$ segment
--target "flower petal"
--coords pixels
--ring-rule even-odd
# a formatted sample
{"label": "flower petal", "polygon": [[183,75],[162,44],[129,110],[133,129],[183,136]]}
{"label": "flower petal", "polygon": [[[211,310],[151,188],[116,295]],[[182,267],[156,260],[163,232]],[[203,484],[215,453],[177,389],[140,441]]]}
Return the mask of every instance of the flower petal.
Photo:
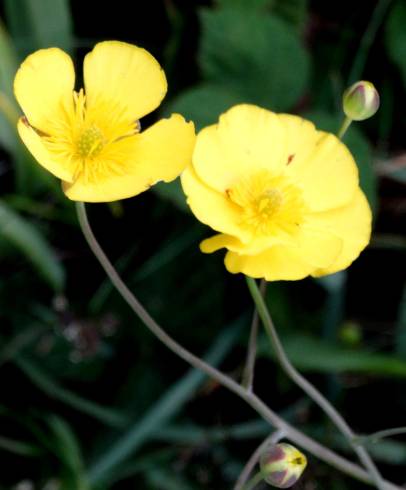
{"label": "flower petal", "polygon": [[31,125],[42,132],[49,134],[53,134],[54,122],[65,117],[65,111],[73,107],[73,92],[75,80],[74,68],[71,58],[63,51],[57,48],[51,48],[38,50],[26,58],[17,72],[14,83],[14,90],[16,98]]}
{"label": "flower petal", "polygon": [[204,240],[200,244],[200,248],[203,253],[212,253],[222,248],[226,248],[229,250],[240,249],[241,245],[238,239],[232,236],[225,234],[219,234]]}
{"label": "flower petal", "polygon": [[371,232],[372,214],[367,200],[360,188],[356,193],[352,202],[343,208],[324,213],[316,218],[322,224],[343,239],[343,247],[341,252],[336,259],[330,266],[322,268],[316,270],[312,275],[316,277],[333,273],[346,268],[358,257],[360,253],[369,243]]}
{"label": "flower petal", "polygon": [[245,104],[235,106],[220,117],[219,123],[205,128],[198,134],[193,159],[194,169],[201,180],[214,189],[223,192],[245,176],[264,169],[272,170],[276,175],[285,169],[283,159],[286,154],[286,130],[279,120],[277,115],[269,111],[252,105]]}
{"label": "flower petal", "polygon": [[161,181],[169,182],[178,177],[181,173],[191,162],[193,150],[195,142],[195,131],[193,122],[186,122],[184,118],[178,114],[174,114],[169,118],[162,119],[140,134],[135,149],[137,153],[137,173],[149,179],[154,183]]}
{"label": "flower petal", "polygon": [[255,278],[263,278],[268,281],[283,280],[299,280],[309,275],[315,268],[304,261],[296,254],[282,246],[275,246],[267,251],[257,255],[241,255],[237,253],[229,251],[226,255],[225,260],[225,265],[228,271],[232,273],[243,273],[248,276]]}
{"label": "flower petal", "polygon": [[133,45],[117,41],[106,41],[97,44],[91,52],[86,55],[84,62],[84,78],[87,101],[88,106],[94,105],[101,100],[108,102],[116,101],[120,104],[124,117],[130,121],[134,121],[149,113],[159,106],[167,91],[167,84],[165,74],[156,59],[145,50]]}
{"label": "flower petal", "polygon": [[[101,156],[101,166],[112,171],[89,180],[82,173],[73,184],[64,184],[63,189],[68,198],[76,201],[95,202],[108,202],[132,197],[146,190],[157,182],[162,180],[167,182],[175,179],[190,162],[195,138],[193,123],[188,123],[179,115],[175,114],[168,119],[163,119],[144,132],[135,136],[123,139],[113,144],[111,150]],[[119,172],[113,170],[118,168]]]}
{"label": "flower petal", "polygon": [[303,196],[308,206],[313,210],[325,210],[339,207],[349,202],[353,197],[359,183],[357,166],[348,148],[333,134],[317,131],[313,124],[299,117],[280,113],[279,118],[286,128],[288,141],[288,149],[290,161],[286,169],[287,173],[297,179],[303,189]]}
{"label": "flower petal", "polygon": [[341,251],[342,247],[342,241],[327,231],[326,233],[310,229],[308,229],[301,234],[301,238],[296,246],[290,246],[276,245],[263,252],[252,255],[241,254],[231,251],[228,252],[225,259],[225,264],[228,271],[234,273],[241,272],[249,276],[256,278],[264,278],[269,281],[278,280],[296,280],[301,279],[312,273],[322,264],[329,266],[337,257]]}
{"label": "flower petal", "polygon": [[40,165],[57,177],[68,182],[73,182],[73,177],[74,169],[70,168],[66,159],[57,157],[46,148],[42,139],[34,129],[26,122],[24,118],[20,118],[17,127],[20,137],[30,152]]}
{"label": "flower petal", "polygon": [[248,241],[251,237],[250,233],[244,231],[240,226],[241,216],[241,212],[240,207],[233,203],[223,194],[209,187],[199,178],[191,165],[181,174],[181,182],[183,190],[187,197],[187,202],[195,216],[203,223],[213,228],[214,230],[238,237],[241,241]]}

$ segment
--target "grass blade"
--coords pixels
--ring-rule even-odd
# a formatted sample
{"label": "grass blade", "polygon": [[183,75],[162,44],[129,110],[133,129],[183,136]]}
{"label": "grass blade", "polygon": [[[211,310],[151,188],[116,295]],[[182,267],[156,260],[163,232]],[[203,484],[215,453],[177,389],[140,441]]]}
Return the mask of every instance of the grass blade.
{"label": "grass blade", "polygon": [[80,396],[75,393],[60,386],[50,375],[46,373],[33,362],[24,357],[20,356],[13,361],[31,380],[36,385],[51,398],[56,399],[98,420],[111,427],[116,428],[121,427],[127,423],[127,418],[120,413],[112,409],[101,406]]}
{"label": "grass blade", "polygon": [[38,271],[47,282],[57,291],[61,291],[64,286],[65,277],[64,270],[49,245],[35,227],[31,223],[20,216],[11,208],[3,202],[0,202],[0,234],[11,242],[17,248],[26,255],[26,256],[36,267]]}
{"label": "grass blade", "polygon": [[[199,371],[192,369],[163,395],[149,411],[126,432],[89,468],[89,479],[92,484],[99,484],[109,477],[116,466],[122,463],[159,429],[178,413],[181,408],[191,397],[206,375]],[[238,336],[240,320],[223,331],[213,346],[205,357],[206,361],[213,365],[218,365],[232,347]]]}

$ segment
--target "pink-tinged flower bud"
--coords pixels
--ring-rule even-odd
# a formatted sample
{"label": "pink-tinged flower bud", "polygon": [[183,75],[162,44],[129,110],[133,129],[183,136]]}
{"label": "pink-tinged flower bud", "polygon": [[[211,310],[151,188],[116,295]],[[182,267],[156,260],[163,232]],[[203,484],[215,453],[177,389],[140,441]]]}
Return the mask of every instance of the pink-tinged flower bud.
{"label": "pink-tinged flower bud", "polygon": [[348,118],[355,121],[359,121],[367,119],[373,116],[377,111],[380,104],[380,100],[378,92],[372,83],[367,81],[359,81],[354,84],[345,91],[343,97],[343,108],[344,112]]}
{"label": "pink-tinged flower bud", "polygon": [[279,443],[268,448],[261,457],[260,462],[261,472],[265,481],[272,486],[279,488],[288,488],[295,484],[299,479],[307,464],[307,459],[300,451],[290,444],[284,443]]}

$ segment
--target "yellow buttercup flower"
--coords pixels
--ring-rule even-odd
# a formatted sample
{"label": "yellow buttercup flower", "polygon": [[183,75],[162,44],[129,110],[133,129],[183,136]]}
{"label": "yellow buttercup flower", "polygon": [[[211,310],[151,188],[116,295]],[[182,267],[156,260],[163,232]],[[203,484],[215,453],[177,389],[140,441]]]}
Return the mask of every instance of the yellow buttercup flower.
{"label": "yellow buttercup flower", "polygon": [[193,123],[186,123],[182,117],[176,114],[153,125],[141,133],[139,119],[158,107],[166,93],[167,85],[165,74],[153,56],[143,49],[127,43],[115,41],[100,42],[85,58],[83,75],[85,91],[74,92],[75,74],[71,58],[59,48],[42,49],[32,54],[23,62],[16,75],[14,85],[15,95],[25,114],[18,122],[18,131],[25,145],[40,164],[63,181],[63,190],[69,199],[90,202],[111,201],[130,197],[140,193],[159,181],[170,181],[176,178],[190,161],[195,139]]}
{"label": "yellow buttercup flower", "polygon": [[312,123],[297,116],[274,113],[252,105],[237,105],[221,116],[218,124],[207,127],[198,134],[191,165],[183,172],[181,179],[188,203],[196,217],[220,233],[201,242],[201,250],[207,254],[225,247],[228,251],[225,258],[226,269],[233,273],[241,272],[251,277],[272,280],[297,280],[309,275],[318,276],[332,273],[348,267],[369,242],[371,230],[371,211],[359,184],[357,167],[351,154],[345,145],[333,135],[316,129]]}

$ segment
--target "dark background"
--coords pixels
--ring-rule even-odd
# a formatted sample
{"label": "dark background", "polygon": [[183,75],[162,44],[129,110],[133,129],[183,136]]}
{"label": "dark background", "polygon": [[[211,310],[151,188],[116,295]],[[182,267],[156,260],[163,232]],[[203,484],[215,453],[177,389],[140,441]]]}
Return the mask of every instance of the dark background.
{"label": "dark background", "polygon": [[[325,279],[270,283],[266,299],[291,361],[335,404],[354,429],[363,434],[405,424],[406,330],[405,257],[405,163],[406,3],[401,0],[342,2],[291,0],[259,0],[112,2],[3,0],[0,4],[0,92],[17,112],[11,89],[15,68],[27,54],[39,48],[57,45],[71,52],[79,72],[83,57],[98,40],[119,39],[145,47],[162,63],[168,77],[169,91],[162,108],[142,121],[143,127],[175,110],[194,120],[198,128],[216,120],[221,112],[241,101],[256,103],[274,110],[298,113],[335,132],[342,118],[340,103],[342,91],[357,79],[372,80],[381,94],[381,109],[375,117],[352,128],[345,138],[360,167],[361,183],[374,210],[375,227],[371,245],[348,270]],[[249,407],[212,381],[188,375],[188,367],[150,335],[108,283],[80,234],[73,206],[61,193],[58,182],[39,168],[26,153],[0,106],[0,421],[1,489],[100,489],[231,489],[246,460],[271,430]],[[168,332],[195,353],[202,354],[231,336],[223,354],[222,369],[238,380],[243,369],[252,308],[243,277],[225,272],[222,252],[208,256],[199,253],[198,242],[211,233],[188,212],[178,185],[171,183],[120,203],[89,205],[88,210],[95,233],[133,291]],[[270,407],[328,446],[357,461],[329,421],[275,365],[267,339],[260,337],[255,389]],[[405,483],[406,442],[401,436],[373,444],[370,449],[385,476],[400,484]],[[309,456],[309,467],[296,488],[313,489],[364,488],[360,484]],[[122,450],[123,458],[107,470],[107,460],[115,450]],[[86,478],[102,468],[98,484],[90,487]]]}

